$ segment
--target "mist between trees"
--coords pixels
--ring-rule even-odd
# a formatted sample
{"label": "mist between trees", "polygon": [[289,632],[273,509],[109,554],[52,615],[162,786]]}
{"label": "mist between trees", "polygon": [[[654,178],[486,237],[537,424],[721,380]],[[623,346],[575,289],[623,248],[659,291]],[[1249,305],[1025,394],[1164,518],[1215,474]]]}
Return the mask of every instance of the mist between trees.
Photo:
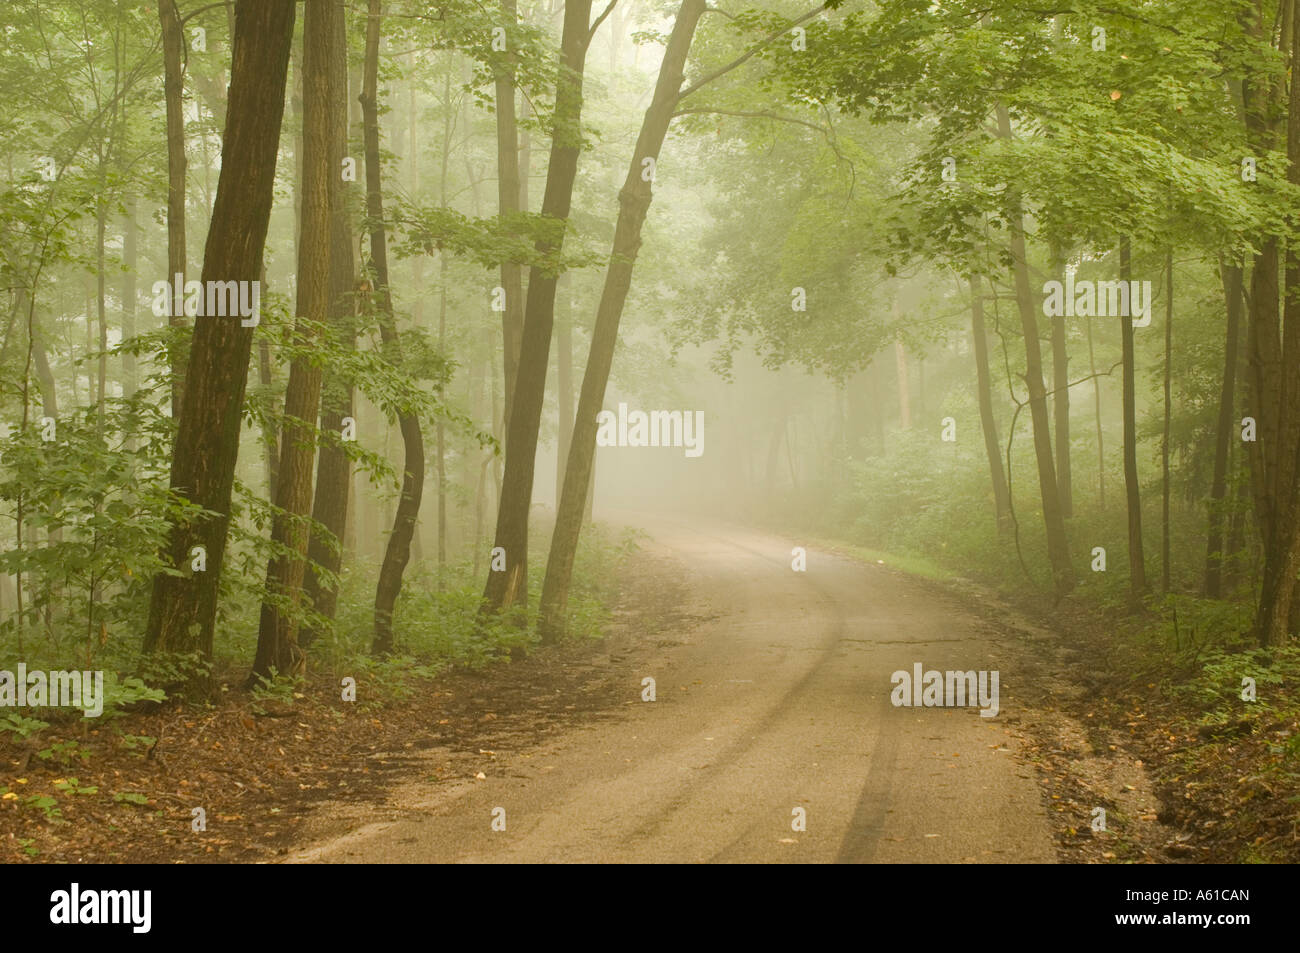
{"label": "mist between trees", "polygon": [[[1300,98],[1289,90],[1300,43],[1295,0],[1081,3],[1053,12],[1014,2],[884,3],[500,2],[10,0],[0,17],[3,329],[0,356],[0,639],[6,659],[104,665],[141,678],[115,683],[121,699],[156,689],[210,696],[218,674],[256,683],[374,654],[471,665],[600,630],[626,540],[591,517],[623,507],[724,515],[925,558],[1011,589],[1117,607],[1159,625],[1180,607],[1226,649],[1287,644],[1300,626],[1300,334],[1300,243],[1293,244],[1300,179]],[[628,437],[625,406],[682,440]]]}

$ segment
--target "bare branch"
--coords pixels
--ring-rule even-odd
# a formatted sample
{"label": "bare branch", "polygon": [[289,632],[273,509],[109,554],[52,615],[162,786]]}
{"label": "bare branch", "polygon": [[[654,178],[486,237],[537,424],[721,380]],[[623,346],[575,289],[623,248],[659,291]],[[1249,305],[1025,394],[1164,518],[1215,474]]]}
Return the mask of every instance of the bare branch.
{"label": "bare branch", "polygon": [[788,32],[791,28],[820,14],[825,6],[820,6],[802,15],[781,29],[769,35],[735,60],[692,84],[679,94],[678,98],[679,102],[696,91],[700,88],[741,65],[755,55],[763,48],[773,41]]}
{"label": "bare branch", "polygon": [[[769,111],[734,110],[717,107],[681,107],[675,110],[673,117],[692,114],[712,114],[743,118],[763,118],[802,126],[820,132],[826,139],[829,146],[839,160],[848,166],[855,183],[856,179],[856,170],[852,162],[840,152],[833,128],[829,124],[823,125],[810,121]],[[852,191],[851,185],[849,192],[851,197]]]}
{"label": "bare branch", "polygon": [[226,7],[230,4],[225,0],[221,2],[212,3],[192,11],[179,18],[182,27],[192,18],[213,9]]}
{"label": "bare branch", "polygon": [[586,43],[589,45],[594,38],[600,26],[613,10],[619,0],[610,0],[608,5],[592,24],[588,32]]}

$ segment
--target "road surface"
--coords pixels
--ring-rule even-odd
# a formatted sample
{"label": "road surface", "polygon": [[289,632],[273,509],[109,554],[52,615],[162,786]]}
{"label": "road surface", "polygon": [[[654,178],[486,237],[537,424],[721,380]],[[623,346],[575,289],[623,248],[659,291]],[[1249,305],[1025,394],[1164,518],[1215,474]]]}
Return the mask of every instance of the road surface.
{"label": "road surface", "polygon": [[[405,817],[366,824],[290,855],[289,862],[1055,862],[1051,833],[1032,767],[1018,759],[1019,738],[1007,727],[1017,714],[1016,647],[968,605],[925,583],[868,563],[808,548],[806,572],[791,569],[793,541],[735,527],[656,518],[644,524],[653,538],[642,547],[680,567],[691,616],[706,620],[624,660],[628,700],[613,717],[569,727],[532,748],[495,757],[482,779],[417,787]],[[974,707],[894,707],[891,674],[920,663],[929,670],[1000,670],[999,715],[984,719]],[[645,677],[655,679],[655,701],[642,701]]]}

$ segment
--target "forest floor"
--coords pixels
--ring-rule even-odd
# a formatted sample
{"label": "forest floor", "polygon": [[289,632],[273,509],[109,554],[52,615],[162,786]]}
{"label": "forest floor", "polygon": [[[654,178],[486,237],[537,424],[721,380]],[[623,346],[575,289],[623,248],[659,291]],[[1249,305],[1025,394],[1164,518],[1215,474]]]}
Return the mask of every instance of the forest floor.
{"label": "forest floor", "polygon": [[[27,749],[0,747],[0,862],[181,862],[554,860],[1233,862],[1255,841],[1256,859],[1295,857],[1284,803],[1262,811],[1268,781],[1241,774],[1261,740],[1241,734],[1224,747],[1222,771],[1170,781],[1169,766],[1184,747],[1210,741],[1183,725],[1187,713],[1140,694],[1132,684],[1098,679],[1106,640],[1095,619],[1058,613],[1050,627],[980,590],[920,579],[825,550],[810,550],[807,573],[790,570],[790,541],[736,528],[658,521],[642,551],[630,559],[608,636],[538,651],[518,662],[409,682],[403,699],[358,675],[358,702],[343,702],[337,676],[311,675],[292,700],[260,699],[232,687],[213,708],[166,707],[90,731],[52,727]],[[986,720],[974,709],[892,707],[891,671],[926,669],[997,670],[1001,674],[999,715]],[[643,701],[644,678],[655,678],[656,701]],[[1097,807],[1106,810],[1106,831],[1092,830]],[[792,830],[795,808],[803,809],[807,830]],[[194,808],[203,808],[206,830],[195,831]]]}
{"label": "forest floor", "polygon": [[[1165,652],[1154,652],[1135,636],[1145,622],[1118,612],[1099,614],[1095,608],[1068,600],[1052,608],[1042,605],[1028,611],[1049,623],[1057,634],[1056,653],[1076,690],[1063,698],[1062,711],[1087,728],[1086,743],[1091,757],[1140,765],[1158,800],[1158,810],[1135,816],[1120,805],[1124,829],[1141,837],[1143,853],[1155,860],[1200,863],[1300,863],[1300,767],[1297,763],[1300,722],[1292,678],[1260,684],[1260,697],[1276,704],[1250,704],[1237,700],[1242,672],[1257,670],[1243,662],[1217,680],[1216,693],[1234,700],[1227,707],[1237,713],[1221,723],[1209,713],[1223,704],[1183,690],[1198,673],[1196,665],[1173,665]],[[1089,782],[1087,764],[1055,753],[1057,768],[1086,788]]]}

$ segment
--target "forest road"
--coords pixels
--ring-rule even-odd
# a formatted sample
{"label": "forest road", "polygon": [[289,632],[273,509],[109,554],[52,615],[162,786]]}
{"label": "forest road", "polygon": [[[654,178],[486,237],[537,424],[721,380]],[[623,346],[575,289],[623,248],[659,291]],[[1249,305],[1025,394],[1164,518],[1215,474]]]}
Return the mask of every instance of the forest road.
{"label": "forest road", "polygon": [[[570,727],[525,750],[497,754],[484,779],[424,787],[415,802],[416,816],[369,824],[289,856],[288,862],[1049,862],[1057,859],[1034,769],[1019,759],[1020,739],[1007,723],[1017,717],[1016,645],[969,607],[935,586],[868,563],[808,547],[806,572],[792,570],[793,541],[720,523],[618,515],[652,534],[642,547],[684,573],[679,592],[694,624],[618,659],[626,674],[627,699],[611,717]],[[894,707],[892,673],[924,669],[1000,671],[998,715],[985,719],[977,707]],[[642,701],[646,676],[655,679],[655,701]]]}

